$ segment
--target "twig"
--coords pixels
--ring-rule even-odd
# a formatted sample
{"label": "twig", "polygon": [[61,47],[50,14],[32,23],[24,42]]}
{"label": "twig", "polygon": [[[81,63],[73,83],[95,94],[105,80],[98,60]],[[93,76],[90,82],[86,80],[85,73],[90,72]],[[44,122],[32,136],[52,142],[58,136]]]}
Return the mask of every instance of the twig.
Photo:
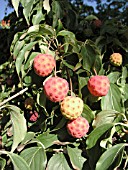
{"label": "twig", "polygon": [[63,149],[53,149],[53,151],[59,153],[59,152],[63,152]]}
{"label": "twig", "polygon": [[56,76],[56,71],[57,73],[56,66],[56,59],[57,51],[55,51],[55,59],[54,57],[55,61],[55,65],[54,72],[55,78]]}
{"label": "twig", "polygon": [[97,72],[94,66],[93,70],[95,74],[96,76],[97,74]]}
{"label": "twig", "polygon": [[6,99],[2,102],[0,103],[0,107],[5,104],[9,101],[13,99],[22,94],[28,90],[28,87],[27,87],[24,89],[12,96],[7,99]]}
{"label": "twig", "polygon": [[73,95],[73,89],[72,82],[69,72],[68,68],[67,70],[68,78],[69,78],[69,82],[70,86],[71,96]]}

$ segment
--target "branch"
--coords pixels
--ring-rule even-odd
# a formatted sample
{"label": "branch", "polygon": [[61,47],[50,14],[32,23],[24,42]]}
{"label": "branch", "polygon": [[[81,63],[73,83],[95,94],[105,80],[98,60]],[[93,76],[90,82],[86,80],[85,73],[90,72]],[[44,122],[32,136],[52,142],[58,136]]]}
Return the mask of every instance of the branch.
{"label": "branch", "polygon": [[12,96],[7,99],[6,99],[2,102],[0,104],[0,108],[2,106],[11,100],[22,94],[28,90],[28,87],[27,87],[24,89]]}

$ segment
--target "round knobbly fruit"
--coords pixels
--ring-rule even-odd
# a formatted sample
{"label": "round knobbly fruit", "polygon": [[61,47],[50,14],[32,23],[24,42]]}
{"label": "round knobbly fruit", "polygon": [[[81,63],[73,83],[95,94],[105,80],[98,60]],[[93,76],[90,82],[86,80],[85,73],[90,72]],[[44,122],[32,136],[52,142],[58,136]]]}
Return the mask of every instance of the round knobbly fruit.
{"label": "round knobbly fruit", "polygon": [[38,118],[39,117],[38,112],[34,111],[30,111],[30,116],[29,120],[32,122],[36,122]]}
{"label": "round knobbly fruit", "polygon": [[93,20],[95,21],[93,22],[95,26],[95,27],[100,28],[102,25],[102,21],[99,19],[95,19],[97,20]]}
{"label": "round knobbly fruit", "polygon": [[110,63],[115,66],[120,66],[122,63],[122,55],[119,53],[113,53],[110,57]]}
{"label": "round knobbly fruit", "polygon": [[43,77],[47,76],[52,72],[54,68],[56,63],[55,64],[55,60],[52,55],[48,54],[38,54],[34,59],[33,66],[36,74]]}
{"label": "round knobbly fruit", "polygon": [[67,128],[68,132],[72,137],[76,138],[80,138],[84,136],[85,136],[89,129],[89,125],[88,121],[84,118],[80,116],[81,117],[76,118],[78,119],[70,120],[67,124]]}
{"label": "round knobbly fruit", "polygon": [[107,76],[104,76],[100,75],[102,76],[96,75],[98,76],[94,76],[89,79],[87,86],[91,94],[98,97],[106,96],[109,90],[110,84],[109,80]]}
{"label": "round knobbly fruit", "polygon": [[63,100],[66,96],[69,90],[69,86],[68,82],[64,79],[59,77],[52,77],[47,80],[46,81],[44,84],[44,91],[48,99],[52,101],[53,102],[59,102]]}
{"label": "round knobbly fruit", "polygon": [[31,98],[27,98],[24,103],[25,108],[31,110],[32,110],[34,104],[34,100]]}
{"label": "round knobbly fruit", "polygon": [[71,120],[75,119],[81,115],[83,110],[83,100],[81,98],[73,96],[69,96],[65,97],[63,101],[61,103],[60,107],[62,115],[66,118]]}

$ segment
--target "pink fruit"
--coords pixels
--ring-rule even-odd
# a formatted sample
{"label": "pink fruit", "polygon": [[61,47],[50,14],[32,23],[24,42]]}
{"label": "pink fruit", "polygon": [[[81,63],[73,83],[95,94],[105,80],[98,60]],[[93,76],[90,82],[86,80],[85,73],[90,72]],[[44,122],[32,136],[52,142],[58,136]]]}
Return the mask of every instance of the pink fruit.
{"label": "pink fruit", "polygon": [[86,135],[89,129],[89,125],[88,121],[84,118],[80,116],[81,117],[79,117],[76,119],[72,120],[67,123],[67,128],[68,132],[72,137],[76,138],[80,138]]}
{"label": "pink fruit", "polygon": [[61,105],[60,107],[62,115],[66,118],[71,120],[74,119],[75,119],[81,115],[83,110],[83,100],[81,98],[73,96],[67,96],[67,98],[66,96],[62,102],[61,101]]}
{"label": "pink fruit", "polygon": [[56,63],[55,64],[55,60],[52,55],[48,54],[38,54],[34,59],[33,66],[36,74],[43,77],[47,76],[52,72],[54,68]]}
{"label": "pink fruit", "polygon": [[30,116],[29,120],[32,122],[33,122],[37,121],[38,117],[39,117],[38,112],[34,111],[30,111]]}
{"label": "pink fruit", "polygon": [[53,102],[59,102],[63,100],[66,96],[69,90],[69,86],[68,82],[64,79],[59,77],[52,77],[47,80],[46,81],[44,84],[44,91],[48,99],[52,101]]}
{"label": "pink fruit", "polygon": [[106,76],[102,76],[96,75],[98,76],[94,76],[89,79],[87,86],[91,94],[95,96],[100,97],[107,95],[108,92],[110,87],[110,83],[108,77]]}

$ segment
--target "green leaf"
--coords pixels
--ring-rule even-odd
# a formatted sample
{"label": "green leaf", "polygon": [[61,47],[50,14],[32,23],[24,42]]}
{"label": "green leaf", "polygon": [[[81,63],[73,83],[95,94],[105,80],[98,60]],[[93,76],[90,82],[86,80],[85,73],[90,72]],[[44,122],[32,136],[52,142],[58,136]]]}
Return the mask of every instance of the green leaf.
{"label": "green leaf", "polygon": [[45,148],[51,147],[50,146],[54,145],[54,142],[58,140],[57,135],[53,134],[45,133],[40,135],[36,138],[45,146]]}
{"label": "green leaf", "polygon": [[[17,73],[19,76],[20,70],[21,72],[21,67],[23,63],[23,61],[25,58],[25,53],[30,51],[37,42],[32,42],[28,44],[23,47],[23,48],[19,53],[19,54],[16,59],[16,64],[15,62],[16,66]],[[29,52],[27,55],[28,57]]]}
{"label": "green leaf", "polygon": [[60,153],[53,155],[50,159],[48,163],[47,169],[50,170],[58,170],[56,169],[61,170],[71,170],[71,169],[68,164],[65,158],[63,153]]}
{"label": "green leaf", "polygon": [[[82,88],[83,88],[87,85],[89,78],[88,77],[84,78],[86,77],[80,77],[78,74],[79,87],[79,95],[82,99]],[[86,90],[86,94],[89,94],[88,90],[87,92]]]}
{"label": "green leaf", "polygon": [[61,36],[68,37],[74,42],[75,38],[75,34],[73,32],[65,30],[61,30],[63,31],[58,32],[57,36]]}
{"label": "green leaf", "polygon": [[21,41],[17,41],[14,47],[13,51],[13,55],[16,59],[19,53],[23,47],[25,43],[25,41],[23,40]]}
{"label": "green leaf", "polygon": [[84,108],[82,114],[83,117],[87,119],[90,124],[91,122],[94,118],[94,114],[92,110],[90,109],[88,105],[84,104]]}
{"label": "green leaf", "polygon": [[121,103],[120,105],[121,97],[121,93],[117,85],[111,83],[110,86],[110,88],[108,94],[106,96],[102,97],[101,102],[101,106],[102,110],[115,110],[119,112],[122,112]]}
{"label": "green leaf", "polygon": [[53,20],[53,25],[52,23],[53,27],[54,29],[57,25],[58,19],[61,19],[62,17],[63,12],[59,1],[53,1],[52,4]]}
{"label": "green leaf", "polygon": [[103,125],[99,126],[92,131],[87,138],[86,143],[87,145],[87,149],[89,149],[93,147],[96,143],[99,138],[108,130],[114,125],[111,123],[107,123],[105,124],[101,124]]}
{"label": "green leaf", "polygon": [[84,19],[90,21],[98,19],[99,18],[94,15],[89,15]]}
{"label": "green leaf", "polygon": [[25,71],[26,70],[32,66],[34,58],[40,53],[38,52],[35,52],[31,53],[31,54],[26,62],[24,66]]}
{"label": "green leaf", "polygon": [[37,102],[44,110],[45,115],[49,116],[47,115],[49,115],[46,109],[46,94],[45,96],[44,91],[40,92],[42,93],[37,93]]}
{"label": "green leaf", "polygon": [[21,111],[18,107],[10,105],[8,107],[10,111],[10,115],[12,123],[13,131],[13,144],[11,149],[11,153],[12,152],[16,149],[18,145],[24,138],[27,132],[26,119],[25,119],[23,114],[21,114]]}
{"label": "green leaf", "polygon": [[[10,51],[11,49],[11,53],[15,52],[14,51],[15,46],[17,42],[18,42],[20,38],[24,33],[23,32],[19,32],[15,34],[13,40],[11,44]],[[18,50],[18,49],[17,48],[17,50]],[[17,56],[16,55],[16,57],[17,57]]]}
{"label": "green leaf", "polygon": [[35,12],[34,13],[32,20],[33,25],[37,25],[38,24],[43,20],[45,20],[45,16],[42,12],[42,6],[39,2],[34,9],[34,11],[37,11]]}
{"label": "green leaf", "polygon": [[25,137],[21,144],[26,144],[27,143],[34,138],[35,134],[34,132],[27,132]]}
{"label": "green leaf", "polygon": [[47,161],[46,153],[45,152],[43,148],[41,147],[32,147],[28,148],[22,151],[20,155],[27,163],[29,166],[31,170],[45,170],[46,165]]}
{"label": "green leaf", "polygon": [[93,127],[97,127],[104,124],[109,123],[113,123],[115,119],[118,115],[118,112],[114,110],[104,110],[100,112],[96,115],[96,116],[93,122]]}
{"label": "green leaf", "polygon": [[23,13],[28,25],[29,25],[29,20],[31,15],[31,11],[35,2],[36,1],[28,0],[21,0],[22,5],[24,8],[23,9]]}
{"label": "green leaf", "polygon": [[66,60],[62,60],[62,63],[69,68],[73,70],[74,68],[74,66],[73,66],[65,61]]}
{"label": "green leaf", "polygon": [[118,72],[111,72],[108,76],[110,83],[114,83],[112,84],[116,83],[120,75],[120,73]]}
{"label": "green leaf", "polygon": [[3,170],[4,170],[4,168],[6,164],[6,160],[0,157],[0,169]]}
{"label": "green leaf", "polygon": [[107,170],[117,157],[118,156],[121,151],[122,153],[123,148],[124,150],[125,144],[123,143],[119,143],[121,144],[116,144],[116,145],[106,150],[101,156],[96,165],[96,170],[103,170],[101,169],[106,170]]}
{"label": "green leaf", "polygon": [[11,0],[12,2],[12,4],[16,12],[16,13],[18,17],[18,9],[20,0]]}
{"label": "green leaf", "polygon": [[101,59],[101,55],[99,50],[93,42],[89,40],[86,40],[85,45],[81,47],[81,54],[83,57],[83,68],[88,71],[90,72],[95,70],[92,69],[96,68],[95,69],[97,72],[97,74],[100,70],[102,66]]}
{"label": "green leaf", "polygon": [[39,31],[39,25],[34,25],[30,27],[29,28],[27,32],[29,34],[34,33],[38,33]]}
{"label": "green leaf", "polygon": [[43,5],[44,9],[47,11],[47,15],[49,13],[51,8],[49,2],[49,0],[44,0]]}
{"label": "green leaf", "polygon": [[100,147],[103,148],[107,149],[108,148],[112,146],[113,140],[113,136],[115,133],[117,131],[115,126],[113,126],[110,130],[108,134],[107,133],[107,138],[104,139],[100,141]]}
{"label": "green leaf", "polygon": [[127,100],[128,98],[128,93],[127,88],[128,90],[128,84],[125,84],[124,91],[125,92],[124,95],[125,100]]}
{"label": "green leaf", "polygon": [[68,146],[67,145],[67,149],[70,160],[72,165],[74,169],[81,170],[82,170],[83,165],[86,160],[84,157],[83,158],[81,154],[82,152],[80,149],[76,148],[72,148]]}
{"label": "green leaf", "polygon": [[14,167],[14,170],[30,170],[29,166],[28,165],[25,160],[18,155],[17,154],[5,151],[0,151],[1,154],[5,154],[9,156],[11,160]]}
{"label": "green leaf", "polygon": [[54,30],[53,27],[50,26],[46,24],[42,24],[41,26],[40,24],[39,30],[41,34],[42,35],[49,36],[47,35],[51,36],[55,36],[56,34],[55,28]]}

